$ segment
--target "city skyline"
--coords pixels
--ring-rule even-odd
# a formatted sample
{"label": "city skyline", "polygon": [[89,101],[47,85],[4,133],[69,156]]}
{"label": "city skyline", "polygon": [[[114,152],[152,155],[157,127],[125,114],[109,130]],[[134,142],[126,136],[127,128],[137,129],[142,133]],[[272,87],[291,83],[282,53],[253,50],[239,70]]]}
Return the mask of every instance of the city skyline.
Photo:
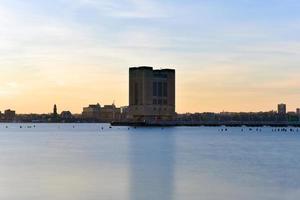
{"label": "city skyline", "polygon": [[294,0],[281,1],[271,0],[262,2],[257,0],[252,1],[222,0],[197,2],[193,1],[171,1],[103,0],[99,1],[85,0],[68,0],[38,1],[2,0],[0,4],[0,67],[1,73],[0,98],[0,111],[10,108],[20,113],[48,113],[54,103],[64,110],[69,110],[73,113],[80,113],[83,106],[93,103],[110,104],[115,101],[118,106],[128,105],[128,68],[143,65],[176,69],[177,76],[176,93],[176,112],[181,113],[189,112],[256,111],[276,110],[277,103],[283,102],[288,105],[287,110],[294,110],[299,107],[300,91],[300,82],[297,76],[300,72],[300,30],[298,25],[300,18],[300,3]]}

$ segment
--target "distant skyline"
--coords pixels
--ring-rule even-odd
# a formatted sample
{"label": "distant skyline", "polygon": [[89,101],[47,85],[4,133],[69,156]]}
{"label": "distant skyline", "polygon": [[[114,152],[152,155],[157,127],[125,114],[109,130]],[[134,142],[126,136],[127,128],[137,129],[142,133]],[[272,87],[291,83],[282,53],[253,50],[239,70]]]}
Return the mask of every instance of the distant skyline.
{"label": "distant skyline", "polygon": [[176,111],[180,113],[191,112],[254,111],[276,110],[277,103],[287,103],[287,110],[294,110],[300,106],[300,12],[300,0],[268,0],[264,1],[254,0],[189,0],[185,1],[173,0],[160,1],[155,0],[80,0],[0,0],[0,111],[10,108],[20,113],[50,113],[54,104],[58,104],[58,111],[69,110],[79,114],[84,106],[98,102],[102,105],[115,103],[119,106],[128,105],[128,67],[145,65],[157,68],[176,68]]}

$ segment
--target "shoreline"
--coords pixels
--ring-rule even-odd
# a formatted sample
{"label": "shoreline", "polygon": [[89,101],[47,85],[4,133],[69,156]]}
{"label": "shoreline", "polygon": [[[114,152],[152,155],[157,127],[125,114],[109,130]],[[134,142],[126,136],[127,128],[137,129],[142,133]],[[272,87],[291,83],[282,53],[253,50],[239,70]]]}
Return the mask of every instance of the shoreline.
{"label": "shoreline", "polygon": [[123,126],[136,127],[291,127],[300,128],[300,123],[275,122],[0,122],[0,124],[105,124],[109,125],[113,127]]}
{"label": "shoreline", "polygon": [[221,126],[230,127],[300,127],[300,123],[290,123],[266,122],[262,123],[254,122],[150,122],[152,123],[144,122],[113,122],[112,121],[111,126],[121,126],[142,127],[204,127],[223,127]]}

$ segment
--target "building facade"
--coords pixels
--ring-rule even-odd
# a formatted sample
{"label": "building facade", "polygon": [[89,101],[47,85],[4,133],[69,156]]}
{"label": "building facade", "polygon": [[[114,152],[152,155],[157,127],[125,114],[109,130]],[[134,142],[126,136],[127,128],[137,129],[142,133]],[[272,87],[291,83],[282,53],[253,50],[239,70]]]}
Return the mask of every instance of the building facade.
{"label": "building facade", "polygon": [[141,120],[166,120],[173,119],[175,112],[175,69],[165,69],[155,70],[151,67],[134,67],[129,69],[129,119],[140,121]]}
{"label": "building facade", "polygon": [[90,105],[87,107],[83,108],[82,117],[84,120],[91,121],[104,122],[108,122],[119,121],[121,118],[121,109],[116,107],[114,104],[110,105],[104,105],[102,108],[99,103],[94,105]]}
{"label": "building facade", "polygon": [[13,110],[7,109],[9,110],[5,110],[4,113],[4,119],[7,121],[13,121],[14,120],[16,116],[16,112]]}
{"label": "building facade", "polygon": [[105,105],[102,109],[101,107],[101,112],[100,117],[101,115],[101,121],[106,122],[119,121],[121,118],[121,109],[116,107],[113,103],[112,105]]}
{"label": "building facade", "polygon": [[99,103],[98,104],[92,105],[92,104],[87,107],[85,107],[83,108],[82,117],[83,119],[92,120],[100,120],[101,116],[101,107]]}

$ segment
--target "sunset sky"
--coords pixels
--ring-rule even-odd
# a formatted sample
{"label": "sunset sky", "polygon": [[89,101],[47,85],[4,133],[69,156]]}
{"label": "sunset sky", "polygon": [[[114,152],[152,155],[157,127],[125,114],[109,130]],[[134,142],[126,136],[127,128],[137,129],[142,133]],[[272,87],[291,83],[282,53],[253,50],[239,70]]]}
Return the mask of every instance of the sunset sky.
{"label": "sunset sky", "polygon": [[80,113],[83,106],[93,103],[110,104],[115,101],[118,106],[128,105],[128,67],[144,65],[160,68],[175,68],[177,75],[177,112],[234,111],[265,111],[276,109],[277,103],[286,102],[289,110],[295,110],[300,104],[300,0],[181,0],[21,0],[0,0],[0,111],[9,108],[14,109],[19,113],[50,113],[54,103],[58,105],[59,111],[70,110],[74,113]]}

